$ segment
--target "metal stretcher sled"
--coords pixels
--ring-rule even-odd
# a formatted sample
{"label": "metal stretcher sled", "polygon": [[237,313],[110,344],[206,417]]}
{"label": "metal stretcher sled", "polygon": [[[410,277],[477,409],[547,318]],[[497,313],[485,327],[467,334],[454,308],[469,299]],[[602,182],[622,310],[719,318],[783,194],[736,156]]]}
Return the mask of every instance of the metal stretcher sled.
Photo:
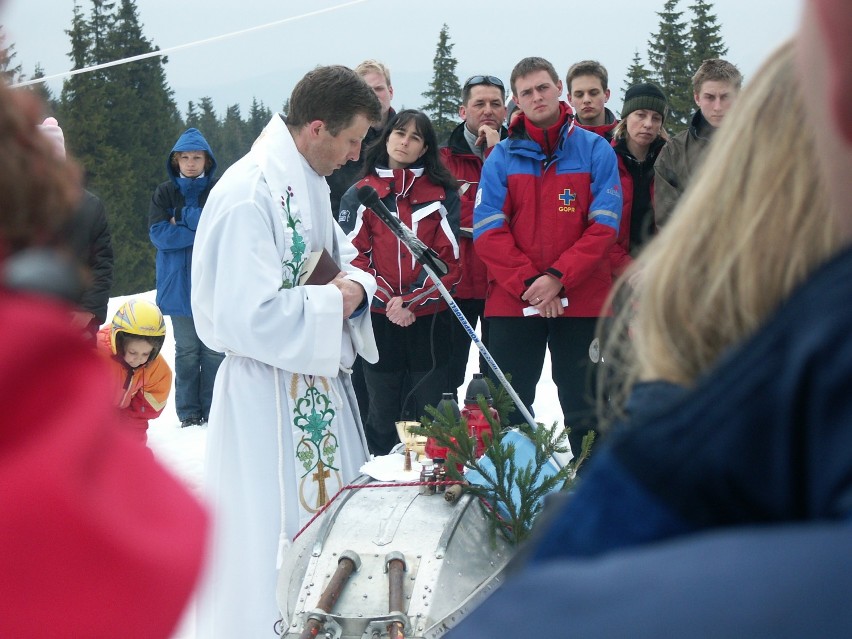
{"label": "metal stretcher sled", "polygon": [[288,552],[279,577],[278,600],[283,619],[279,631],[286,638],[371,639],[438,639],[452,628],[501,583],[503,571],[514,550],[500,535],[493,535],[479,499],[464,493],[453,503],[444,499],[440,486],[433,495],[424,486],[380,484],[363,475],[351,487],[339,495],[325,512],[302,532]]}

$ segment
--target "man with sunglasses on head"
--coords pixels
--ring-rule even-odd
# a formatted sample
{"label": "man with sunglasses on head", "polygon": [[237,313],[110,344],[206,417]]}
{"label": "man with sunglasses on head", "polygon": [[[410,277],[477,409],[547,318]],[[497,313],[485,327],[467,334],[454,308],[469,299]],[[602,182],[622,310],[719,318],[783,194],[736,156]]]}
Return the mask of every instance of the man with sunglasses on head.
{"label": "man with sunglasses on head", "polygon": [[611,279],[609,251],[616,239],[623,205],[615,152],[603,137],[575,126],[570,106],[560,100],[563,85],[551,63],[540,57],[523,58],[511,72],[513,98],[522,112],[512,123],[508,138],[496,145],[484,164],[475,203],[473,235],[476,253],[487,265],[489,282],[485,311],[490,323],[490,352],[504,373],[511,374],[513,386],[526,406],[532,407],[546,349],[550,350],[553,380],[556,385],[565,422],[571,429],[569,439],[573,450],[578,451],[584,433],[595,426],[590,380],[595,352],[593,345],[595,326],[609,292]]}
{"label": "man with sunglasses on head", "polygon": [[[509,133],[503,124],[506,118],[505,89],[502,81],[493,75],[473,75],[463,85],[459,115],[463,122],[456,127],[449,137],[447,145],[440,150],[442,158],[458,182],[461,202],[461,230],[459,241],[462,278],[456,287],[454,296],[459,307],[474,328],[479,320],[482,342],[488,346],[488,322],[484,315],[487,275],[485,265],[474,251],[472,230],[474,203],[483,163],[493,147]],[[452,345],[448,388],[455,392],[464,382],[471,341],[461,325],[455,322],[452,325]],[[488,372],[486,363],[480,358],[480,372]]]}

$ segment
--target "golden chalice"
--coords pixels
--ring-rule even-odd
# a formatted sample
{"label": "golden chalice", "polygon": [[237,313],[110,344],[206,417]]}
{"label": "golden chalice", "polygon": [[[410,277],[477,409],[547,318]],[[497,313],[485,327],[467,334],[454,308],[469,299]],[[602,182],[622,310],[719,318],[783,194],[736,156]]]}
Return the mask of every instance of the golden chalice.
{"label": "golden chalice", "polygon": [[397,421],[395,424],[400,441],[405,445],[406,453],[414,453],[417,457],[425,455],[425,447],[427,439],[425,436],[417,435],[411,430],[421,426],[420,421]]}

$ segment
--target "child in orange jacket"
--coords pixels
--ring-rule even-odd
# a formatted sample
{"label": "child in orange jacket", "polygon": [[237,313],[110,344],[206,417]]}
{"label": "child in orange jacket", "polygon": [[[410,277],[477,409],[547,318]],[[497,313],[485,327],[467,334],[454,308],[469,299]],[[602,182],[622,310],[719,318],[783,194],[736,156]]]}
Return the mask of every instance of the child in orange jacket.
{"label": "child in orange jacket", "polygon": [[148,420],[158,417],[165,406],[171,389],[172,371],[160,353],[165,337],[165,323],[159,308],[153,303],[139,299],[131,299],[120,307],[113,318],[111,325],[103,327],[98,334],[98,349],[107,356],[111,366],[114,392],[113,402],[119,409],[122,427],[128,429],[138,437],[143,443],[147,442]]}

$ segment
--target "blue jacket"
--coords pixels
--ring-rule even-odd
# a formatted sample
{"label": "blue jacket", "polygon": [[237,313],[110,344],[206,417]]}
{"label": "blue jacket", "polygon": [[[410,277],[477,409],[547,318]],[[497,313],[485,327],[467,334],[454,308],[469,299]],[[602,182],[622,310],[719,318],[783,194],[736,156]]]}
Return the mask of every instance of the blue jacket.
{"label": "blue jacket", "polygon": [[[191,316],[190,295],[190,271],[195,234],[205,202],[215,182],[216,161],[208,142],[196,128],[189,128],[179,138],[167,158],[166,167],[170,179],[160,184],[154,193],[149,211],[149,235],[153,244],[157,248],[156,269],[157,304],[165,315]],[[182,178],[170,164],[174,152],[204,150],[209,156],[213,165],[200,178]]]}
{"label": "blue jacket", "polygon": [[484,639],[538,636],[649,639],[672,636],[681,639],[739,638],[790,639],[805,637],[852,637],[852,608],[847,604],[852,583],[852,528],[845,522],[810,521],[805,523],[719,529],[639,547],[626,548],[592,558],[557,557],[543,563],[526,564],[466,617],[469,606],[464,606],[463,621],[446,635],[446,639]]}
{"label": "blue jacket", "polygon": [[531,539],[514,562],[515,575],[447,636],[469,639],[527,636],[532,628],[570,628],[571,636],[702,639],[706,637],[844,637],[852,634],[852,613],[847,601],[852,582],[852,392],[852,307],[841,302],[852,297],[852,250],[847,250],[811,277],[756,333],[722,357],[715,367],[688,389],[663,383],[637,385],[629,403],[627,423],[596,450],[575,491],[561,507],[543,512]]}
{"label": "blue jacket", "polygon": [[852,306],[838,302],[852,297],[852,250],[848,250],[816,273],[750,338],[729,352],[691,389],[659,387],[633,404],[628,424],[597,449],[571,501],[543,528],[533,554],[536,561],[597,555],[620,548],[635,546],[712,528],[777,524],[821,520],[849,521],[852,516],[852,350]]}

